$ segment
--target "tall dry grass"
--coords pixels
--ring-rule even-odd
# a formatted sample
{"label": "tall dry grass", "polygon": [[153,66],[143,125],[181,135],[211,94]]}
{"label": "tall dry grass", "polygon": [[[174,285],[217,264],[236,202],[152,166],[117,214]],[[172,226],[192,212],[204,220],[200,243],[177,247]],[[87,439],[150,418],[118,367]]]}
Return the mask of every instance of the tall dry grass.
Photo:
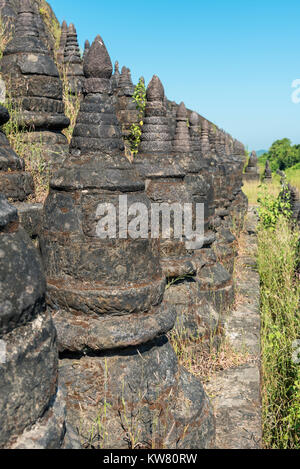
{"label": "tall dry grass", "polygon": [[277,223],[275,229],[270,230],[260,225],[258,236],[258,263],[261,280],[262,350],[262,369],[263,383],[262,388],[264,441],[267,448],[277,449],[300,448],[300,362],[297,364],[297,346],[300,352],[300,315],[299,311],[300,291],[299,279],[295,273],[297,264],[299,260],[299,231],[291,229],[290,222],[282,216]]}

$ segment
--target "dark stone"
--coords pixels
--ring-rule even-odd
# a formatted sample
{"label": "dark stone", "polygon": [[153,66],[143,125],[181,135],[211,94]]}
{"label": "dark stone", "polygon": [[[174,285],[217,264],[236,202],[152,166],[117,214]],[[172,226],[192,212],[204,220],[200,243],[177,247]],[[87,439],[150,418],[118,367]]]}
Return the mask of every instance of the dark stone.
{"label": "dark stone", "polygon": [[[10,199],[14,202],[21,201],[25,201],[28,197],[34,193],[34,186],[33,179],[30,173],[25,172],[25,165],[24,160],[19,157],[12,149],[5,134],[0,129],[0,192]],[[2,106],[0,106],[0,110],[3,121],[9,120],[9,115],[6,109]]]}
{"label": "dark stone", "polygon": [[210,151],[209,132],[209,125],[207,121],[205,119],[202,123],[201,130],[201,151],[203,158],[204,158],[210,155]]}
{"label": "dark stone", "polygon": [[197,152],[195,151],[200,152],[201,150],[201,128],[199,116],[196,112],[192,112],[192,113],[189,120],[190,128],[190,134],[192,149],[192,151]]}
{"label": "dark stone", "polygon": [[[18,113],[18,120],[25,129],[31,133],[30,139],[32,143],[40,144],[45,149],[43,157],[51,165],[55,165],[67,150],[67,139],[60,131],[69,125],[69,120],[64,114],[64,107],[62,99],[62,86],[57,68],[46,46],[40,39],[37,24],[37,14],[30,0],[20,0],[20,4],[13,37],[4,50],[1,68],[2,75],[6,83],[7,90]],[[28,138],[27,132],[24,132],[24,141]],[[46,131],[52,134],[50,138]]]}
{"label": "dark stone", "polygon": [[[156,440],[160,446],[174,448],[181,444],[186,430],[190,444],[200,447],[209,447],[213,444],[214,424],[210,406],[199,382],[196,394],[191,395],[185,383],[193,378],[179,373],[177,357],[164,336],[175,324],[176,314],[174,307],[162,304],[165,287],[165,278],[161,271],[159,260],[159,241],[146,239],[100,239],[97,234],[98,215],[97,208],[100,203],[110,203],[118,210],[119,196],[127,194],[129,206],[134,202],[142,202],[149,208],[149,200],[144,191],[144,182],[121,152],[123,148],[122,136],[112,103],[111,78],[112,69],[110,60],[102,40],[97,36],[85,60],[85,96],[82,102],[70,148],[72,152],[60,171],[55,174],[45,206],[41,245],[48,281],[48,303],[57,326],[59,346],[62,353],[61,368],[61,379],[68,391],[69,422],[77,427],[80,420],[82,437],[88,439],[99,408],[107,403],[107,441],[89,442],[95,447],[129,448],[124,423],[124,409],[134,409],[143,442]],[[165,428],[154,429],[158,407],[162,413],[159,422],[165,422]],[[187,408],[185,399],[191,400],[192,414]],[[74,370],[72,357],[78,357]]]}
{"label": "dark stone", "polygon": [[177,121],[176,132],[174,140],[173,147],[174,152],[185,153],[189,153],[191,150],[191,142],[188,127],[188,117],[186,108],[183,102],[179,106],[177,113]]}
{"label": "dark stone", "polygon": [[84,73],[86,78],[105,79],[110,79],[112,75],[112,65],[111,60],[103,41],[100,35],[98,35],[90,48],[86,62],[84,64]]}
{"label": "dark stone", "polygon": [[28,236],[19,225],[16,209],[9,205],[4,197],[0,194],[0,304],[0,338],[5,347],[5,355],[0,367],[0,448],[20,448],[33,449],[60,448],[65,435],[65,404],[57,385],[57,367],[58,363],[56,343],[56,332],[50,314],[46,312],[45,298],[46,284],[40,258]]}
{"label": "dark stone", "polygon": [[83,63],[89,51],[91,46],[89,40],[86,40],[84,46],[83,59]]}
{"label": "dark stone", "polygon": [[67,37],[64,52],[64,65],[69,83],[70,89],[71,94],[81,94],[83,91],[84,76],[83,71],[83,65],[78,42],[76,29],[73,23],[71,23],[68,28],[67,33]]}
{"label": "dark stone", "polygon": [[142,133],[140,149],[140,153],[145,154],[168,154],[172,152],[172,141],[168,126],[168,121],[166,115],[166,109],[164,101],[165,94],[164,93],[164,89],[158,77],[154,75],[147,89],[147,101],[143,128]]}
{"label": "dark stone", "polygon": [[59,64],[63,64],[64,60],[64,56],[67,39],[68,27],[66,22],[65,19],[62,23],[61,30],[61,34],[58,52],[57,53],[56,59]]}
{"label": "dark stone", "polygon": [[119,63],[117,60],[115,63],[115,70],[113,75],[111,79],[112,87],[113,92],[114,92],[118,89],[119,85],[120,78]]}
{"label": "dark stone", "polygon": [[10,118],[9,113],[7,109],[1,105],[0,106],[0,126],[2,126],[8,122]]}
{"label": "dark stone", "polygon": [[133,124],[138,124],[141,118],[136,104],[133,99],[133,96],[135,88],[132,82],[130,70],[123,66],[121,76],[119,73],[118,64],[116,70],[116,71],[111,80],[112,90],[115,94],[115,101],[116,115],[120,124],[125,145],[128,149],[128,153],[130,153],[130,145],[128,142],[128,138],[131,133],[131,128]]}

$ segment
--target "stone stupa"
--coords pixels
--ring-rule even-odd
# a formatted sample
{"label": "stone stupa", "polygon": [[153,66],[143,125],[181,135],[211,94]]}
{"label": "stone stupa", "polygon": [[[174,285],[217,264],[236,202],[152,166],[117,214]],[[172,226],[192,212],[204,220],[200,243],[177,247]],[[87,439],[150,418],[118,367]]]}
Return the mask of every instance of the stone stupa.
{"label": "stone stupa", "polygon": [[[199,381],[179,367],[176,356],[165,335],[175,324],[176,310],[162,306],[166,280],[160,269],[158,240],[144,239],[133,239],[127,236],[124,227],[118,226],[122,236],[105,239],[99,236],[100,204],[106,204],[107,209],[119,208],[119,196],[128,196],[128,204],[141,203],[150,206],[144,190],[144,183],[124,156],[121,130],[114,111],[111,87],[112,64],[102,39],[97,36],[84,63],[85,83],[85,96],[81,105],[68,158],[51,183],[50,193],[45,205],[42,251],[48,280],[48,300],[58,333],[59,349],[61,353],[61,381],[66,384],[68,392],[68,419],[81,428],[82,438],[86,437],[93,447],[129,449],[133,444],[126,428],[127,412],[131,409],[131,421],[144,445],[168,448],[210,448],[214,443],[214,421],[208,400]],[[96,422],[99,412],[105,420],[105,435],[101,434]],[[95,431],[92,443],[89,435],[94,424]]]}
{"label": "stone stupa", "polygon": [[58,359],[56,333],[51,316],[46,310],[45,298],[46,284],[40,256],[25,231],[20,227],[16,208],[9,205],[4,196],[0,193],[0,250],[6,259],[0,265],[0,376],[1,380],[0,393],[0,449],[55,449],[64,448],[73,449],[81,447],[73,432],[66,432],[65,419],[66,413],[64,392],[58,384]]}
{"label": "stone stupa", "polygon": [[258,159],[255,151],[252,151],[252,152],[250,156],[248,164],[245,170],[244,176],[243,177],[245,181],[259,181],[260,177],[260,173],[257,164],[258,166]]}
{"label": "stone stupa", "polygon": [[62,85],[57,68],[46,47],[39,37],[39,33],[36,24],[36,16],[29,0],[20,0],[20,7],[13,38],[8,44],[4,51],[1,66],[1,72],[6,84],[7,94],[16,110],[18,121],[23,131],[23,139],[25,143],[34,144],[38,147],[42,159],[52,168],[60,164],[67,151],[68,145],[67,138],[60,132],[71,123],[64,113],[64,105],[62,99]]}
{"label": "stone stupa", "polygon": [[83,65],[78,42],[76,29],[73,23],[71,23],[68,28],[67,33],[67,37],[64,52],[64,66],[66,75],[69,82],[70,90],[70,94],[81,94],[83,90],[84,77],[83,70]]}

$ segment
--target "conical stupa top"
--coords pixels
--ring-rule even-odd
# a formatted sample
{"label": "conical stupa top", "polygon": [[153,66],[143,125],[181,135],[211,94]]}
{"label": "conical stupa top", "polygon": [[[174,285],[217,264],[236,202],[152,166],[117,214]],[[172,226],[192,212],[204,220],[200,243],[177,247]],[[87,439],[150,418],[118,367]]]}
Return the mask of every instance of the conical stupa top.
{"label": "conical stupa top", "polygon": [[119,84],[120,88],[127,89],[128,89],[130,93],[133,92],[133,86],[130,69],[124,66],[122,68]]}
{"label": "conical stupa top", "polygon": [[272,177],[272,173],[269,160],[266,161],[266,162],[264,175],[266,179],[271,179]]}
{"label": "conical stupa top", "polygon": [[193,111],[190,116],[189,123],[190,121],[190,131],[191,143],[191,147],[193,151],[199,152],[201,148],[201,144],[200,125],[200,118],[198,114],[197,113]]}
{"label": "conical stupa top", "polygon": [[147,88],[147,101],[163,101],[165,96],[165,93],[164,88],[158,76],[154,75],[149,84]]}
{"label": "conical stupa top", "polygon": [[111,78],[113,69],[111,60],[106,48],[105,44],[100,35],[98,35],[93,42],[87,55],[84,64],[84,74],[86,78],[104,78],[109,79]]}
{"label": "conical stupa top", "polygon": [[68,28],[66,21],[64,20],[62,23],[61,29],[60,46],[65,46],[67,38],[67,34]]}
{"label": "conical stupa top", "polygon": [[181,102],[178,108],[177,113],[177,118],[180,119],[187,119],[187,111],[184,103],[182,102]]}
{"label": "conical stupa top", "polygon": [[164,88],[159,78],[155,74],[147,87],[147,101],[145,111],[144,125],[142,131],[140,150],[141,153],[151,153],[164,154],[169,155],[172,151],[172,140],[169,125],[164,97],[165,97]]}
{"label": "conical stupa top", "polygon": [[176,131],[173,144],[174,151],[182,153],[187,153],[191,151],[191,142],[189,130],[187,124],[187,111],[184,103],[181,102],[177,110],[177,116],[176,121],[177,119]]}
{"label": "conical stupa top", "polygon": [[65,19],[62,23],[61,30],[61,34],[60,38],[59,47],[57,54],[57,59],[59,63],[62,63],[64,59],[64,53],[67,40],[67,35],[68,27],[66,22]]}
{"label": "conical stupa top", "polygon": [[255,151],[252,151],[252,152],[249,159],[248,167],[255,167],[257,165],[257,161],[258,161],[257,155]]}
{"label": "conical stupa top", "polygon": [[87,55],[89,51],[91,46],[89,40],[86,40],[84,45],[83,60],[85,60]]}
{"label": "conical stupa top", "polygon": [[77,36],[77,32],[74,24],[72,23],[71,23],[68,28],[67,35],[66,46],[65,44],[64,59],[65,63],[81,63],[81,57]]}
{"label": "conical stupa top", "polygon": [[71,151],[75,150],[76,153],[79,149],[81,154],[87,154],[97,152],[107,154],[118,153],[124,149],[120,125],[117,119],[111,94],[111,84],[110,79],[112,75],[112,63],[104,43],[101,37],[97,36],[91,46],[84,63],[85,85],[85,96],[81,104],[76,123],[70,147]]}

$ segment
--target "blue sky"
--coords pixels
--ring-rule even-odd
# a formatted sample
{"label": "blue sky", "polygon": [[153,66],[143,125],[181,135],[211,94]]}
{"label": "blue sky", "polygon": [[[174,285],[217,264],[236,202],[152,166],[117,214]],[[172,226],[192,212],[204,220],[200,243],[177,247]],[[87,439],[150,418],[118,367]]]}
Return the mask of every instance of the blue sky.
{"label": "blue sky", "polygon": [[93,40],[97,34],[101,35],[107,47],[113,62],[117,60],[130,68],[135,83],[141,75],[149,82],[153,74],[157,74],[163,82],[167,97],[178,102],[184,101],[187,107],[194,109],[240,140],[251,149],[267,149],[275,139],[288,137],[295,143],[300,143],[300,105],[292,102],[292,82],[300,77],[300,0],[216,0],[212,2],[201,0],[126,0],[107,1],[103,0],[49,0],[59,20],[75,23],[81,47],[86,39]]}

